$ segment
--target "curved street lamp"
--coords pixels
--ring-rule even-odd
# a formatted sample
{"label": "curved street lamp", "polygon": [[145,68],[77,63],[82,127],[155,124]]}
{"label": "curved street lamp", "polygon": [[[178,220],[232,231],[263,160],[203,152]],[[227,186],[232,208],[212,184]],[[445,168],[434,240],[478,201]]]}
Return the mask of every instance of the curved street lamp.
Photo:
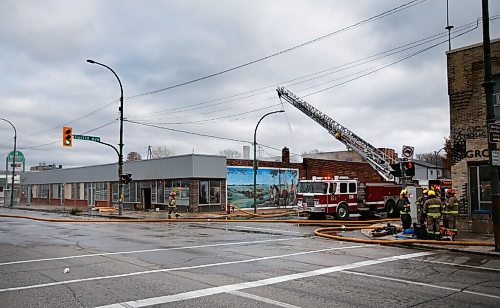
{"label": "curved street lamp", "polygon": [[14,187],[15,169],[16,149],[17,132],[15,127],[13,124],[13,123],[6,119],[2,118],[0,118],[0,120],[7,122],[13,127],[15,135],[14,136],[14,145],[13,158],[12,173],[11,186],[10,203],[10,207],[14,206],[13,205]]}
{"label": "curved street lamp", "polygon": [[258,166],[257,168],[256,151],[256,137],[257,129],[260,123],[266,116],[277,113],[281,113],[285,111],[283,110],[278,110],[280,111],[276,111],[270,112],[261,117],[257,124],[255,128],[254,135],[254,140],[253,145],[254,149],[253,164],[253,195],[254,203],[253,201],[254,209],[254,213],[258,212],[257,211],[256,194],[256,180],[257,172]]}
{"label": "curved street lamp", "polygon": [[120,88],[120,106],[119,110],[120,116],[120,131],[119,142],[118,165],[118,172],[119,194],[119,215],[122,215],[123,211],[123,196],[124,198],[123,185],[122,177],[123,171],[123,89],[122,84],[118,76],[113,69],[106,65],[95,61],[88,58],[87,62],[93,64],[99,65],[104,67],[111,71],[114,75],[118,81]]}
{"label": "curved street lamp", "polygon": [[439,153],[443,150],[445,150],[445,147],[442,148],[436,151],[434,151],[435,157],[435,161],[436,181],[438,178],[438,158]]}

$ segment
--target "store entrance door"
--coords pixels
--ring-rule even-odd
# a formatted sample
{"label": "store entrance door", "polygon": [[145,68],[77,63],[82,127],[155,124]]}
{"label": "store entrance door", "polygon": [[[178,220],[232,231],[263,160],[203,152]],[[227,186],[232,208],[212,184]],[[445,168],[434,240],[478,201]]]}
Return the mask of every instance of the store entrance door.
{"label": "store entrance door", "polygon": [[151,210],[151,188],[142,188],[142,208],[145,210]]}

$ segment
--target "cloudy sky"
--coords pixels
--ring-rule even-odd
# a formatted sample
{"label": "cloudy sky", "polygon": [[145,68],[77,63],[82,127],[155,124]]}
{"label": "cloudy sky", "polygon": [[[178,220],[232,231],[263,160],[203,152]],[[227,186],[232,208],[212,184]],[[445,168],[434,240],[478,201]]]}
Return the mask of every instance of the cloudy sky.
{"label": "cloudy sky", "polygon": [[[242,152],[242,146],[251,144],[256,123],[265,113],[284,108],[286,112],[266,117],[258,127],[257,142],[263,145],[261,156],[279,155],[279,150],[287,145],[292,153],[300,154],[314,150],[327,151],[344,150],[345,146],[332,137],[320,126],[276,95],[276,86],[283,86],[377,147],[393,148],[400,152],[403,145],[414,145],[416,153],[430,152],[441,148],[449,132],[449,115],[445,53],[448,49],[446,26],[446,0],[324,0],[92,1],[36,1],[0,0],[0,117],[12,121],[17,129],[17,145],[27,159],[27,167],[43,162],[68,167],[116,162],[117,157],[112,149],[93,142],[76,140],[72,148],[63,148],[61,140],[62,126],[72,126],[75,134],[98,136],[104,141],[116,145],[119,139],[119,85],[112,73],[103,67],[85,62],[90,59],[106,64],[115,70],[122,82],[124,91],[124,155],[134,150],[146,158],[148,147],[166,146],[177,154],[197,153],[218,154],[226,148]],[[481,17],[481,0],[451,0],[449,8],[450,24],[455,26],[452,33],[452,49],[482,42],[481,23],[476,29],[476,20]],[[4,162],[13,145],[13,130],[7,122],[0,125],[0,161]],[[492,40],[500,37],[500,18],[490,22]],[[500,14],[500,1],[490,1],[490,18]]]}

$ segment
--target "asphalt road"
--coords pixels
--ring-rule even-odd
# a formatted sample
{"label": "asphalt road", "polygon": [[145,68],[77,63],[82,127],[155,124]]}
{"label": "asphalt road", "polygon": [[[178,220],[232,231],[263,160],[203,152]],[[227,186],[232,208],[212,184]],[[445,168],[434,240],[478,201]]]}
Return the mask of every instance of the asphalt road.
{"label": "asphalt road", "polygon": [[[138,307],[156,305],[160,307],[422,307],[500,307],[500,257],[435,250],[422,250],[385,246],[345,243],[312,236],[313,227],[280,224],[172,223],[52,223],[0,217],[0,307],[90,307],[112,305],[119,307]],[[47,217],[58,217],[54,214],[36,214]]]}

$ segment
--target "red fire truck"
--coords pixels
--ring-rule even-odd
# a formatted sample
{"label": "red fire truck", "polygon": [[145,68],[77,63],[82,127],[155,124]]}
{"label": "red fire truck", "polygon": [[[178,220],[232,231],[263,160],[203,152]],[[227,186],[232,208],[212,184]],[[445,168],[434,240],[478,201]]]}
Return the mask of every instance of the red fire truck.
{"label": "red fire truck", "polygon": [[327,215],[333,215],[335,218],[343,220],[349,218],[350,214],[358,213],[362,216],[368,216],[372,213],[383,212],[387,212],[389,217],[394,217],[398,215],[397,202],[402,186],[391,182],[362,183],[348,177],[341,176],[337,176],[333,178],[327,178],[313,177],[312,180],[303,180],[299,181],[297,196],[297,205],[305,211],[310,219],[325,219]]}

